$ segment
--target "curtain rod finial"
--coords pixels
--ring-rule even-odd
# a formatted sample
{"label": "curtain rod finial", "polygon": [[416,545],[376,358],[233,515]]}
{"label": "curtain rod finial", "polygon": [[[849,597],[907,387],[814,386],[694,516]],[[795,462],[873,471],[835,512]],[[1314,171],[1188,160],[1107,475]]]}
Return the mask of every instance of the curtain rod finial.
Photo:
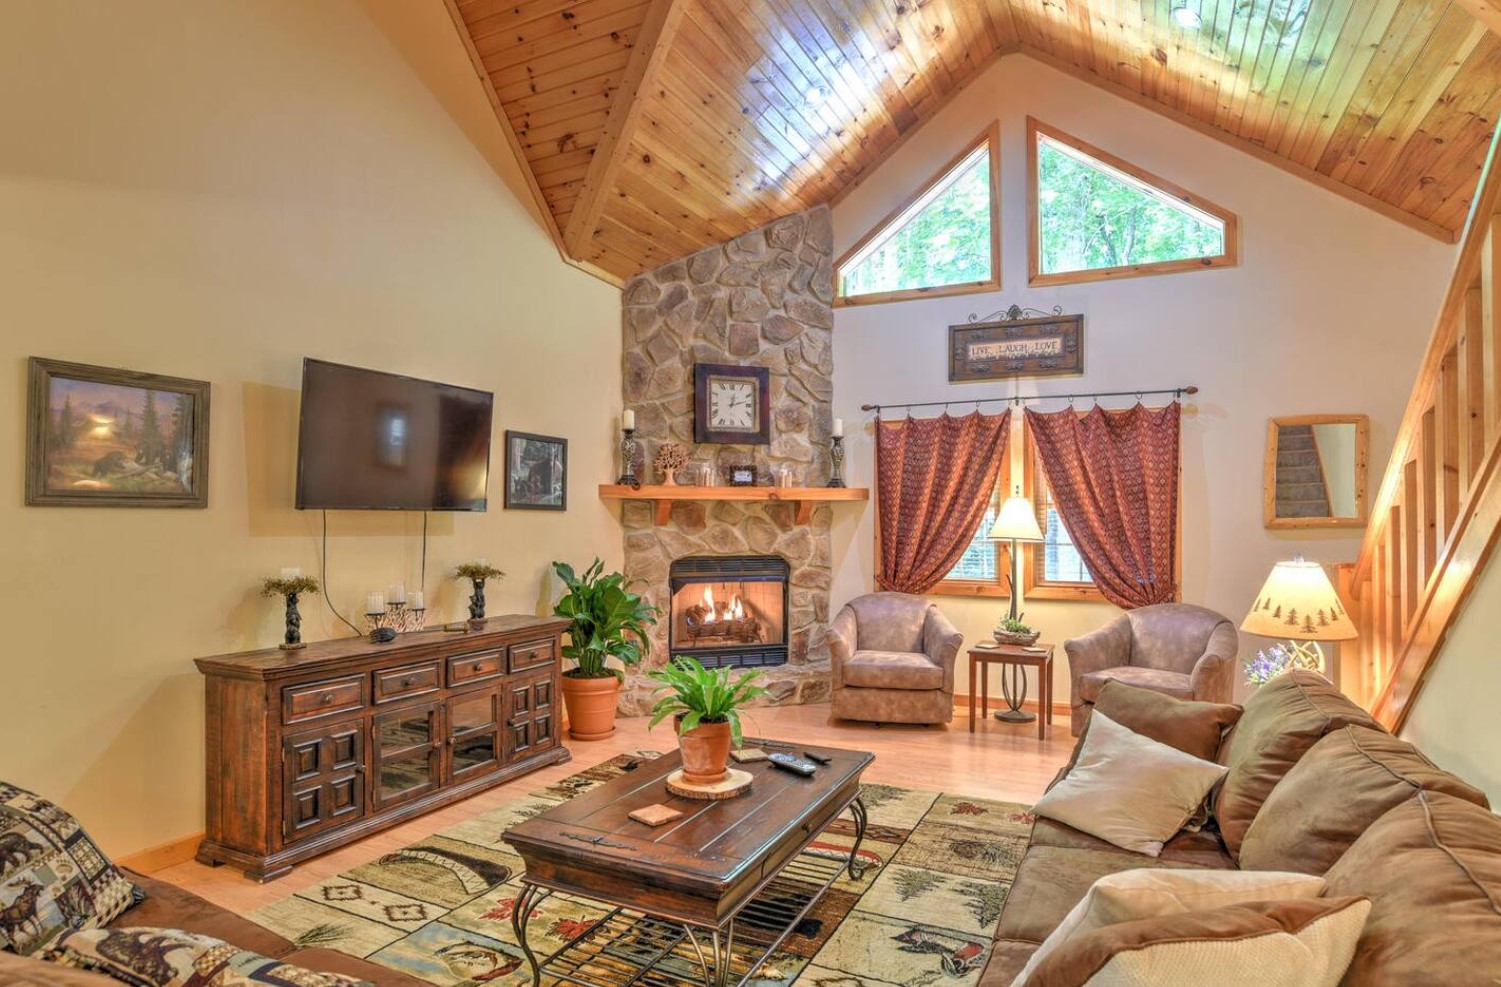
{"label": "curtain rod finial", "polygon": [[1194,385],[1189,385],[1182,388],[1182,393],[1189,395],[1194,395],[1199,392],[1199,388]]}

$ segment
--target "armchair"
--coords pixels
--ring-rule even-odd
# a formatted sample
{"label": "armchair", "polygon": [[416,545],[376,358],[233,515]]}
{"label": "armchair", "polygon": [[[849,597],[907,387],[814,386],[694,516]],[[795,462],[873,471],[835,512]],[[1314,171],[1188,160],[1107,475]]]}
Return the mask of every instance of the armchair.
{"label": "armchair", "polygon": [[920,596],[887,592],[864,595],[848,603],[833,620],[827,633],[831,651],[833,717],[882,723],[948,724],[953,718],[954,668],[963,637],[937,607]]}
{"label": "armchair", "polygon": [[1103,684],[1113,680],[1183,699],[1223,703],[1232,702],[1238,635],[1231,621],[1215,611],[1195,605],[1168,603],[1128,611],[1090,634],[1064,642],[1071,678],[1071,733],[1078,737]]}

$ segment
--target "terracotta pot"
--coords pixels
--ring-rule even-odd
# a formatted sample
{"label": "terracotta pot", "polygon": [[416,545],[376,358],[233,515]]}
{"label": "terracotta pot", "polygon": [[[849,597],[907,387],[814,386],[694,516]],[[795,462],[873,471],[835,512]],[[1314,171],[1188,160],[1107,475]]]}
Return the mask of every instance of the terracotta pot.
{"label": "terracotta pot", "polygon": [[568,713],[570,735],[574,740],[591,741],[607,739],[615,733],[615,723],[620,683],[614,676],[595,678],[582,678],[563,675],[561,679],[563,695]]}
{"label": "terracotta pot", "polygon": [[726,767],[732,743],[731,727],[728,722],[715,723],[701,723],[689,732],[679,734],[679,742],[684,771],[683,780],[696,785],[710,785],[720,781],[727,775]]}

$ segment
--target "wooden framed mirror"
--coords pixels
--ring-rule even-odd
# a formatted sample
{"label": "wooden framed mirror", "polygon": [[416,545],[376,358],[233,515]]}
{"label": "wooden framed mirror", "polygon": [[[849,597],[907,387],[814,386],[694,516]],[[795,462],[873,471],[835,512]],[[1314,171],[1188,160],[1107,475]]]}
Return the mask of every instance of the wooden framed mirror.
{"label": "wooden framed mirror", "polygon": [[1304,415],[1272,418],[1269,422],[1264,477],[1264,524],[1270,529],[1364,527],[1368,520],[1368,466],[1369,418],[1365,415]]}

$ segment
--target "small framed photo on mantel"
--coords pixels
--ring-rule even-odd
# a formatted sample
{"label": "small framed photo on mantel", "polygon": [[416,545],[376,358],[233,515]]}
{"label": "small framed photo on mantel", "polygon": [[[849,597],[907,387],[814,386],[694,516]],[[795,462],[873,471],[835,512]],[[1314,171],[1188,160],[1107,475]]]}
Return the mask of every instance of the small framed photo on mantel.
{"label": "small framed photo on mantel", "polygon": [[506,430],[506,438],[504,505],[506,509],[565,511],[567,507],[567,439]]}
{"label": "small framed photo on mantel", "polygon": [[206,508],[207,502],[210,383],[202,381],[32,357],[29,362],[26,504],[32,506],[158,507]]}
{"label": "small framed photo on mantel", "polygon": [[1059,315],[1032,318],[1018,318],[949,326],[949,381],[953,383],[1000,380],[1021,377],[1077,376],[1083,374],[1083,315]]}

